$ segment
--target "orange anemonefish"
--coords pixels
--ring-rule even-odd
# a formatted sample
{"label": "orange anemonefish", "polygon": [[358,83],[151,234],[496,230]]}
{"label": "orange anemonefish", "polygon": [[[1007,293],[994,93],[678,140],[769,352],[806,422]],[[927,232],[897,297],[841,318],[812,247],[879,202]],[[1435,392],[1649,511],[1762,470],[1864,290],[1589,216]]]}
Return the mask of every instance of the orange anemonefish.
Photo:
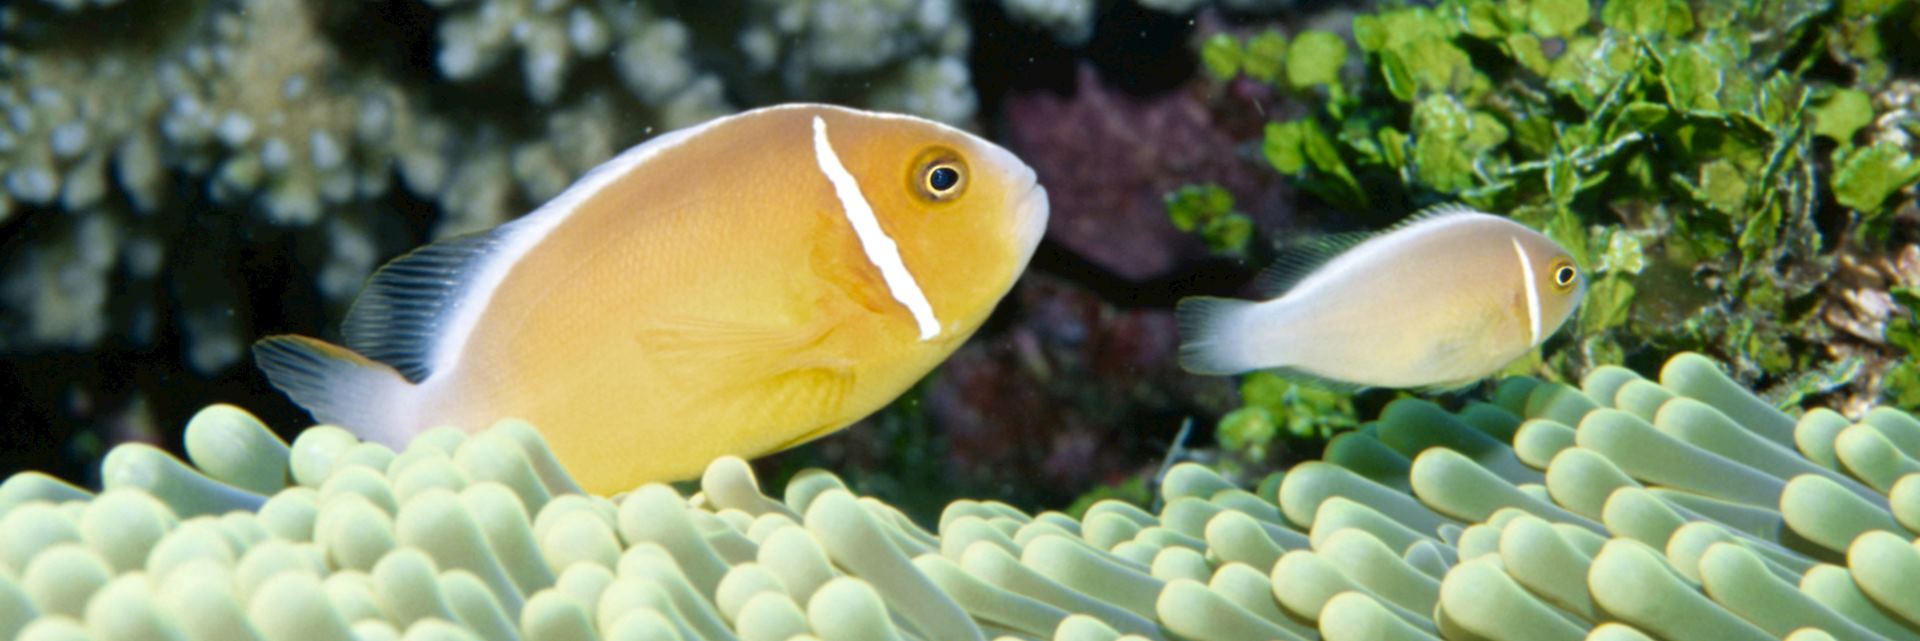
{"label": "orange anemonefish", "polygon": [[658,136],[598,166],[537,211],[492,229],[423,246],[379,269],[354,303],[343,325],[344,347],[297,335],[270,336],[254,344],[256,361],[271,383],[320,420],[397,448],[425,429],[448,424],[471,432],[511,416],[536,424],[570,473],[588,490],[610,494],[647,482],[691,478],[719,455],[758,456],[821,437],[876,411],[929,372],[977,329],[1023,271],[1046,227],[1049,203],[1032,170],[1007,150],[969,133],[928,120],[821,105],[786,105],[749,111]]}

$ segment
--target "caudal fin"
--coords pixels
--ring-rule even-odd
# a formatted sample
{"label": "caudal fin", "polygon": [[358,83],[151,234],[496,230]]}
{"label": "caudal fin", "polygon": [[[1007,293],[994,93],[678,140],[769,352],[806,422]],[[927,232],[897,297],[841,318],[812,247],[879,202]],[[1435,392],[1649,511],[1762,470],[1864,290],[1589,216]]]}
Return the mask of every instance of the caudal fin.
{"label": "caudal fin", "polygon": [[311,414],[316,421],[346,428],[364,439],[383,443],[397,450],[405,446],[413,428],[409,400],[414,387],[392,367],[371,360],[348,349],[309,337],[294,335],[277,335],[258,340],[252,348],[256,363],[270,383]]}
{"label": "caudal fin", "polygon": [[1208,375],[1231,375],[1259,368],[1250,358],[1244,330],[1248,315],[1256,306],[1255,302],[1215,297],[1190,297],[1178,301],[1175,313],[1180,340],[1179,365],[1190,372]]}

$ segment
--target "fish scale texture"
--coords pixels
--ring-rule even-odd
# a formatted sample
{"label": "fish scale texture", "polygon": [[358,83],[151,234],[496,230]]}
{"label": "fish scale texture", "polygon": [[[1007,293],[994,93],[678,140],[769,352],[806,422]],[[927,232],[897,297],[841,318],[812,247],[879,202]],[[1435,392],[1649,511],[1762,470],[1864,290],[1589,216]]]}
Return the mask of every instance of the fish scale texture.
{"label": "fish scale texture", "polygon": [[715,460],[691,497],[657,483],[609,498],[579,493],[530,425],[508,420],[475,435],[430,430],[398,453],[327,426],[309,428],[288,446],[242,409],[213,405],[187,426],[188,463],[141,444],[120,446],[102,464],[106,488],[97,494],[30,472],[0,483],[0,639],[987,639],[1920,639],[1920,542],[1920,420],[1886,407],[1854,420],[1821,409],[1786,415],[1727,379],[1715,362],[1685,353],[1652,381],[1622,368],[1600,367],[1579,388],[1521,377],[1502,382],[1491,400],[1451,412],[1421,400],[1398,400],[1375,422],[1333,440],[1325,457],[1243,489],[1198,464],[1177,464],[1165,477],[1157,513],[1109,499],[1079,518],[966,499],[950,504],[932,532],[817,469],[796,474],[780,497],[766,496],[743,460]]}

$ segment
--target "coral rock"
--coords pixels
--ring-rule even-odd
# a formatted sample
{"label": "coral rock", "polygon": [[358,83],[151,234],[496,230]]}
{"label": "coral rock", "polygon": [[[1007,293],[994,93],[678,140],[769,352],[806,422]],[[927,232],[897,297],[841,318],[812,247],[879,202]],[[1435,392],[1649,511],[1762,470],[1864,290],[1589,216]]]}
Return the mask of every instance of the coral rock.
{"label": "coral rock", "polygon": [[1270,172],[1260,172],[1239,157],[1234,136],[1217,126],[1204,101],[1183,91],[1138,98],[1104,83],[1090,66],[1080,68],[1075,93],[1064,97],[1041,92],[1009,96],[1005,108],[1011,146],[1033,165],[1054,203],[1047,236],[1124,280],[1145,281],[1166,276],[1183,261],[1206,255],[1206,247],[1198,238],[1174,228],[1161,201],[1167,193],[1186,183],[1215,182],[1233,191],[1242,209],[1269,226],[1279,217],[1280,188]]}

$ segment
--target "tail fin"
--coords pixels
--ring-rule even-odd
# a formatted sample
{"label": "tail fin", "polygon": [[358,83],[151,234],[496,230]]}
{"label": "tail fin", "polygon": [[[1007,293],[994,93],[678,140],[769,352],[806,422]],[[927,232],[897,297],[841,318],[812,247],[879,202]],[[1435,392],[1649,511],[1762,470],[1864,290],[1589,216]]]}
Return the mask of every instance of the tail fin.
{"label": "tail fin", "polygon": [[1214,297],[1189,297],[1178,301],[1175,313],[1180,340],[1179,365],[1190,372],[1208,375],[1229,375],[1256,369],[1260,366],[1253,362],[1243,329],[1248,315],[1256,306],[1256,302]]}
{"label": "tail fin", "polygon": [[294,335],[279,335],[257,340],[252,349],[256,363],[270,383],[311,414],[316,421],[346,428],[364,439],[383,443],[397,450],[405,447],[414,425],[407,401],[414,387],[392,367],[371,360],[348,349],[309,337]]}

